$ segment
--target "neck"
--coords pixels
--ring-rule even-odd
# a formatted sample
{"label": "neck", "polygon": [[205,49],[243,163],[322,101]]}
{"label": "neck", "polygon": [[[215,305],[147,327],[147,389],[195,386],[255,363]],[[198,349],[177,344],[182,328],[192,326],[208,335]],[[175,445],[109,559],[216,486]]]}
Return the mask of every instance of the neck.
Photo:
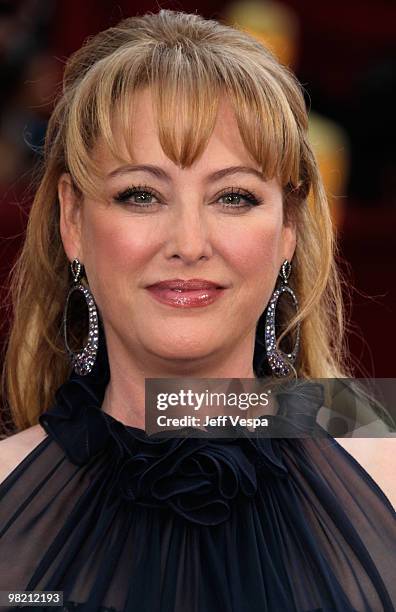
{"label": "neck", "polygon": [[254,338],[245,338],[244,342],[231,352],[227,350],[226,355],[215,354],[204,358],[165,360],[156,355],[148,354],[141,354],[137,351],[133,351],[133,359],[129,350],[114,338],[106,336],[110,373],[110,380],[107,386],[102,406],[102,410],[126,425],[145,429],[145,378],[152,378],[255,378],[253,367],[253,354]]}

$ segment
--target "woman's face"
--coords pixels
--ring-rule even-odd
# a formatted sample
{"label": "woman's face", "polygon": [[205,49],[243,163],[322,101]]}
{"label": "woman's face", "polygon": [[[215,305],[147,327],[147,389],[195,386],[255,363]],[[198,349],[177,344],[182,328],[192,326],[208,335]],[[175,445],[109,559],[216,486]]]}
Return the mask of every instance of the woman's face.
{"label": "woman's face", "polygon": [[[104,323],[108,347],[118,347],[144,364],[149,358],[185,366],[190,363],[225,359],[236,352],[249,350],[252,359],[256,324],[272,293],[280,267],[285,258],[292,260],[295,246],[295,229],[283,225],[282,198],[281,188],[275,179],[266,182],[258,173],[259,168],[243,145],[231,107],[227,102],[221,103],[215,129],[203,154],[190,168],[181,169],[165,156],[158,139],[151,107],[150,90],[140,92],[134,111],[134,164],[151,167],[146,169],[120,165],[102,145],[98,144],[95,153],[103,171],[102,200],[85,197],[80,204],[70,186],[69,174],[63,175],[58,183],[61,208],[61,234],[66,253],[71,262],[76,256],[84,264],[89,284]],[[169,279],[204,279],[223,287],[214,301],[204,305],[180,307],[159,301],[147,286]],[[123,154],[122,126],[116,125],[116,139]]]}

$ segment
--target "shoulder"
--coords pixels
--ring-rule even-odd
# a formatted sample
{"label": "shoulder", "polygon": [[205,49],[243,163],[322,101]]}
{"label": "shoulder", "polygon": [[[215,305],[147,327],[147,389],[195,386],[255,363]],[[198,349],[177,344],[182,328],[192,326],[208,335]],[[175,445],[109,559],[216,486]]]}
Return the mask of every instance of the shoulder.
{"label": "shoulder", "polygon": [[396,472],[396,437],[349,438],[336,438],[337,442],[358,462],[373,479],[395,508],[396,505],[396,480],[394,476]]}
{"label": "shoulder", "polygon": [[23,460],[47,435],[47,434],[39,423],[22,431],[14,434],[4,439],[0,440],[0,485],[7,477]]}

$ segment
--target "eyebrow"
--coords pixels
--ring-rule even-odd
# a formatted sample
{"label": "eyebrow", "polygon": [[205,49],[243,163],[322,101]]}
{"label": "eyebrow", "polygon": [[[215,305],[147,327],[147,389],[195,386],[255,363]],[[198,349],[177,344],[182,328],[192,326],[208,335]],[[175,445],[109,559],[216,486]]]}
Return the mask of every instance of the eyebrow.
{"label": "eyebrow", "polygon": [[[146,172],[151,174],[157,178],[164,181],[169,182],[171,181],[171,177],[161,168],[157,166],[148,164],[141,165],[128,165],[117,168],[108,174],[108,178],[133,172]],[[257,170],[248,166],[233,166],[215,171],[207,176],[206,180],[212,182],[216,181],[226,176],[238,173],[246,173],[257,177],[261,180],[265,180],[264,174]]]}

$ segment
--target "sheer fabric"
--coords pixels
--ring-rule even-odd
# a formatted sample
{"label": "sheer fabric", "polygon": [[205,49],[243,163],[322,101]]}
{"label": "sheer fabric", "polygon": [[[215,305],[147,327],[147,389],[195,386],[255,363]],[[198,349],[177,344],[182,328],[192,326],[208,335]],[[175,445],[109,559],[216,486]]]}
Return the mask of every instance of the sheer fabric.
{"label": "sheer fabric", "polygon": [[[153,439],[140,429],[125,425],[100,409],[109,375],[98,367],[86,378],[74,374],[58,389],[53,406],[40,416],[40,423],[48,434],[0,485],[0,590],[63,590],[63,610],[162,612],[353,612],[395,611],[396,524],[394,507],[366,471],[326,432],[320,438],[265,438],[203,439],[198,437]],[[309,421],[319,408],[320,402],[311,401],[300,408]],[[33,610],[54,610],[44,606]]]}

